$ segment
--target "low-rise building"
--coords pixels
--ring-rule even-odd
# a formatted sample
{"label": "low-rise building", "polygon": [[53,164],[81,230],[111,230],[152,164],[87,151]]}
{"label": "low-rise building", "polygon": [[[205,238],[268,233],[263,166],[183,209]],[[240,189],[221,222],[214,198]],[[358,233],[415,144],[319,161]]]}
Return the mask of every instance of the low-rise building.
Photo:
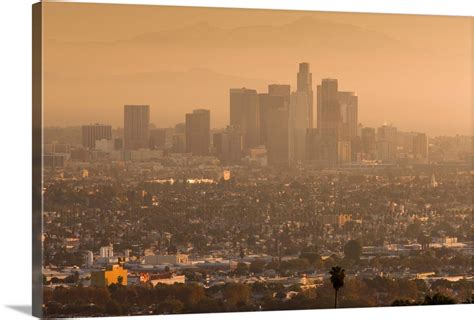
{"label": "low-rise building", "polygon": [[117,284],[121,283],[123,285],[127,285],[128,273],[126,269],[119,265],[108,265],[105,270],[95,271],[91,272],[91,286],[103,287],[108,286],[112,284]]}
{"label": "low-rise building", "polygon": [[147,264],[151,265],[168,264],[189,264],[188,255],[182,254],[177,254],[175,255],[153,255],[145,256],[144,259],[144,263]]}

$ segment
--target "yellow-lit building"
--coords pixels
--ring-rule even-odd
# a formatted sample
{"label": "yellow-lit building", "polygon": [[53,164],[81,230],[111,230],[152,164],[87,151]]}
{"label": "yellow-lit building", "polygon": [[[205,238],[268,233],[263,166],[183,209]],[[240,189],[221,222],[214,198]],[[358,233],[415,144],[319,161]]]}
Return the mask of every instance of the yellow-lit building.
{"label": "yellow-lit building", "polygon": [[118,284],[120,276],[122,280],[121,285],[127,285],[127,277],[128,273],[126,269],[119,265],[111,265],[107,266],[105,270],[95,271],[91,272],[91,285],[94,286],[103,287],[108,286],[112,284]]}

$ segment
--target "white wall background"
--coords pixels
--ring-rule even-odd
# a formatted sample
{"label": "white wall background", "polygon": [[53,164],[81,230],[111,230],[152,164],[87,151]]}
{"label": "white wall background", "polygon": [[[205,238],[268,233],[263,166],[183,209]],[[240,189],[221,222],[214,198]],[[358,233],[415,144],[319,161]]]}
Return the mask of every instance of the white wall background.
{"label": "white wall background", "polygon": [[[2,0],[0,4],[0,137],[0,269],[0,319],[23,319],[30,318],[31,302],[31,5],[36,1],[28,0]],[[138,3],[178,5],[235,7],[365,12],[403,13],[418,14],[453,15],[474,16],[474,0],[320,0],[316,1],[306,0],[163,0],[122,1],[118,0],[92,1],[84,0],[81,2]],[[409,307],[358,309],[306,311],[298,311],[180,316],[169,316],[168,319],[220,319],[224,316],[228,319],[269,319],[276,320],[297,317],[301,319],[385,319],[466,319],[472,316],[474,309],[473,305],[459,305],[455,306]],[[153,317],[133,317],[133,319],[150,319]]]}

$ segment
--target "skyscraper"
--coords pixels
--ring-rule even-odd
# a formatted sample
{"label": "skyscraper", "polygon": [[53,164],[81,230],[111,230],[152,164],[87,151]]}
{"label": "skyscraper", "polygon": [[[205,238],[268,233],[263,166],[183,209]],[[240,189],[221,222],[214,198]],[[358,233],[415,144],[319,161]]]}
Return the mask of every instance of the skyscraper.
{"label": "skyscraper", "polygon": [[[340,91],[338,93],[338,99],[340,107],[340,110],[344,127],[343,126],[343,136],[350,141],[357,136],[358,122],[358,97],[354,92]],[[348,131],[344,130],[346,127]]]}
{"label": "skyscraper", "polygon": [[338,83],[337,79],[323,79],[321,85],[317,85],[317,124],[320,134],[335,133],[338,138],[342,133],[342,123],[343,123],[338,96]]}
{"label": "skyscraper", "polygon": [[376,151],[376,140],[375,129],[373,128],[365,127],[361,129],[361,147],[363,154],[363,159],[369,160],[373,160],[375,159]]}
{"label": "skyscraper", "polygon": [[239,89],[230,89],[230,125],[240,129],[243,135],[243,143],[244,149],[249,149],[258,146],[260,143],[260,132],[259,109],[259,99],[256,90],[243,88]]}
{"label": "skyscraper", "polygon": [[405,157],[413,159],[428,159],[428,139],[425,133],[408,132],[403,134],[403,148],[405,155]]}
{"label": "skyscraper", "polygon": [[260,140],[261,144],[267,145],[268,139],[268,130],[271,125],[270,121],[273,114],[277,109],[285,108],[285,101],[283,96],[275,95],[271,95],[268,93],[263,93],[258,95],[259,97],[259,109],[260,113],[259,118],[260,122],[259,127],[260,125]]}
{"label": "skyscraper", "polygon": [[378,160],[381,160],[385,162],[395,160],[396,156],[398,137],[397,128],[391,125],[384,124],[377,129],[376,144],[377,152],[377,156]]}
{"label": "skyscraper", "polygon": [[145,149],[149,147],[149,129],[150,113],[150,109],[148,105],[124,105],[124,150],[130,150]]}
{"label": "skyscraper", "polygon": [[149,130],[149,145],[150,149],[162,149],[165,147],[166,139],[166,129],[156,128]]}
{"label": "skyscraper", "polygon": [[82,144],[85,148],[89,148],[91,149],[95,148],[95,144],[97,140],[103,140],[101,139],[112,140],[112,129],[110,125],[98,124],[92,124],[90,125],[82,125]]}
{"label": "skyscraper", "polygon": [[290,85],[286,84],[271,84],[269,85],[268,86],[268,94],[274,96],[281,96],[285,99],[284,100],[288,107],[290,101],[291,89]]}
{"label": "skyscraper", "polygon": [[242,134],[239,128],[228,126],[223,132],[215,133],[213,137],[213,142],[217,155],[219,159],[225,162],[235,163],[240,161],[242,157],[243,145],[243,139]]}
{"label": "skyscraper", "polygon": [[312,74],[310,71],[310,64],[305,62],[299,64],[299,71],[297,74],[297,92],[302,92],[306,93],[307,97],[307,109],[308,117],[307,115],[308,123],[308,128],[313,128],[313,101],[312,78]]}
{"label": "skyscraper", "polygon": [[289,136],[288,126],[289,124],[289,108],[291,92],[290,91],[290,85],[282,84],[272,84],[268,86],[268,94],[263,94],[259,95],[260,99],[260,120],[262,140],[266,147],[269,164],[288,164]]}
{"label": "skyscraper", "polygon": [[194,155],[209,155],[210,139],[210,111],[203,109],[197,109],[190,113],[186,114],[186,128],[185,132],[186,138],[186,152],[190,152]]}
{"label": "skyscraper", "polygon": [[299,91],[291,93],[289,112],[289,162],[292,163],[303,162],[306,158],[306,135],[309,128],[309,123],[308,119],[309,115],[307,111],[308,99],[306,92]]}

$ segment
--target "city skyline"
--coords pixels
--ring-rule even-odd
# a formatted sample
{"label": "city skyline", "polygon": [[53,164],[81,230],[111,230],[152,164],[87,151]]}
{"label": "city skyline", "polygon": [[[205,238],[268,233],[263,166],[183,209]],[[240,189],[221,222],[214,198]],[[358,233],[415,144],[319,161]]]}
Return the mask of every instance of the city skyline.
{"label": "city skyline", "polygon": [[[365,127],[359,122],[358,95],[352,91],[340,91],[338,79],[321,79],[320,84],[316,84],[316,107],[313,106],[312,76],[310,63],[300,61],[296,74],[298,85],[296,91],[291,92],[291,86],[283,84],[268,84],[268,93],[246,88],[229,88],[229,101],[230,119],[225,129],[210,129],[211,111],[206,109],[196,109],[184,115],[185,122],[176,124],[174,128],[157,128],[150,123],[150,105],[124,105],[123,113],[124,123],[123,133],[117,133],[112,137],[111,125],[97,124],[82,126],[82,140],[83,150],[79,150],[82,159],[88,158],[87,154],[94,150],[105,152],[116,159],[130,160],[135,159],[155,159],[169,153],[185,153],[191,156],[214,156],[225,164],[246,164],[257,163],[263,166],[272,165],[318,165],[326,166],[377,163],[387,164],[430,163],[428,137],[424,132],[402,131],[391,124],[383,124],[377,128]],[[63,164],[68,160],[51,145],[51,150],[47,152],[48,163],[54,165]],[[313,127],[313,113],[317,114],[316,126]],[[68,145],[62,150],[70,150]]]}
{"label": "city skyline", "polygon": [[[343,118],[349,117],[351,123],[350,136],[355,136],[354,131],[357,131],[357,126],[361,125],[365,128],[377,128],[381,126],[393,126],[399,128],[398,124],[386,119],[372,125],[365,125],[364,120],[360,121],[358,103],[359,96],[357,92],[346,89],[342,91],[338,90],[338,83],[340,79],[330,78],[323,78],[314,86],[316,90],[311,90],[312,100],[317,97],[318,91],[323,88],[325,83],[334,82],[335,86],[333,100],[339,100],[336,103]],[[233,93],[245,91],[253,93],[255,96],[256,105],[262,105],[262,98],[269,95],[274,97],[285,96],[286,102],[289,105],[291,94],[295,94],[302,91],[297,89],[298,85],[293,88],[290,84],[280,83],[268,83],[265,89],[261,91],[244,86],[237,88],[229,88],[231,97]],[[195,111],[202,110],[210,111],[207,106],[193,107],[183,113],[182,118],[175,123],[163,126],[158,126],[151,119],[153,115],[153,104],[140,105],[123,104],[117,107],[121,109],[127,106],[140,106],[149,108],[148,123],[149,129],[160,129],[173,128],[177,125],[186,125],[186,115]],[[44,128],[51,128],[95,126],[109,126],[115,129],[124,129],[125,117],[122,117],[121,121],[114,126],[111,122],[90,120],[92,121],[67,126],[55,125],[48,126],[46,124]],[[320,121],[325,117],[329,117],[317,114],[319,106],[312,101],[307,103],[312,107],[308,107],[308,129],[317,129],[321,126]],[[236,124],[232,117],[232,111],[230,111],[228,119],[220,126],[212,126],[212,116],[210,123],[210,131],[225,129],[228,125],[232,126]],[[417,131],[416,126],[412,128],[406,128],[402,131],[412,132]],[[230,110],[232,109],[232,101],[225,107]],[[311,64],[307,62],[300,62],[299,65],[306,65],[310,66]],[[354,105],[356,111],[349,111],[342,115],[343,109],[348,110],[354,110]],[[433,134],[432,137],[441,136],[449,136],[451,135]],[[296,81],[297,83],[300,71],[297,71]],[[450,136],[461,135],[472,136],[469,134],[456,134]],[[154,117],[159,117],[163,114],[159,114]]]}
{"label": "city skyline", "polygon": [[36,249],[33,275],[35,315],[43,317],[109,316],[343,308],[474,303],[474,234],[472,194],[473,135],[471,131],[472,73],[471,22],[470,18],[150,6],[49,3],[36,3],[34,27],[41,21],[41,46],[34,63],[35,79],[41,118],[34,119],[33,137],[39,140],[33,150],[33,190]]}
{"label": "city skyline", "polygon": [[[470,22],[469,18],[328,13],[289,11],[262,11],[258,10],[158,7],[136,6],[132,17],[119,6],[111,6],[71,4],[48,3],[45,12],[47,17],[44,34],[45,44],[45,126],[74,125],[91,122],[108,122],[115,127],[122,123],[115,110],[124,103],[147,104],[159,111],[149,120],[161,127],[168,127],[182,121],[181,114],[197,108],[208,108],[214,114],[210,128],[224,128],[229,119],[226,90],[245,86],[262,92],[269,83],[286,83],[291,85],[293,92],[297,87],[292,61],[306,61],[312,64],[313,79],[333,78],[342,79],[345,85],[360,95],[361,116],[364,126],[375,126],[388,121],[405,131],[415,127],[431,136],[440,135],[471,134],[470,53],[469,38]],[[67,19],[75,27],[55,28]],[[98,18],[107,9],[107,24]],[[99,111],[95,119],[90,118],[92,109]],[[442,126],[438,125],[439,119],[450,119]],[[84,26],[81,22],[86,15],[89,26]],[[436,42],[431,39],[433,32],[438,35]],[[92,27],[96,32],[86,34]],[[246,19],[237,19],[245,13]],[[406,25],[414,26],[409,31]],[[198,18],[192,16],[199,12]]]}

